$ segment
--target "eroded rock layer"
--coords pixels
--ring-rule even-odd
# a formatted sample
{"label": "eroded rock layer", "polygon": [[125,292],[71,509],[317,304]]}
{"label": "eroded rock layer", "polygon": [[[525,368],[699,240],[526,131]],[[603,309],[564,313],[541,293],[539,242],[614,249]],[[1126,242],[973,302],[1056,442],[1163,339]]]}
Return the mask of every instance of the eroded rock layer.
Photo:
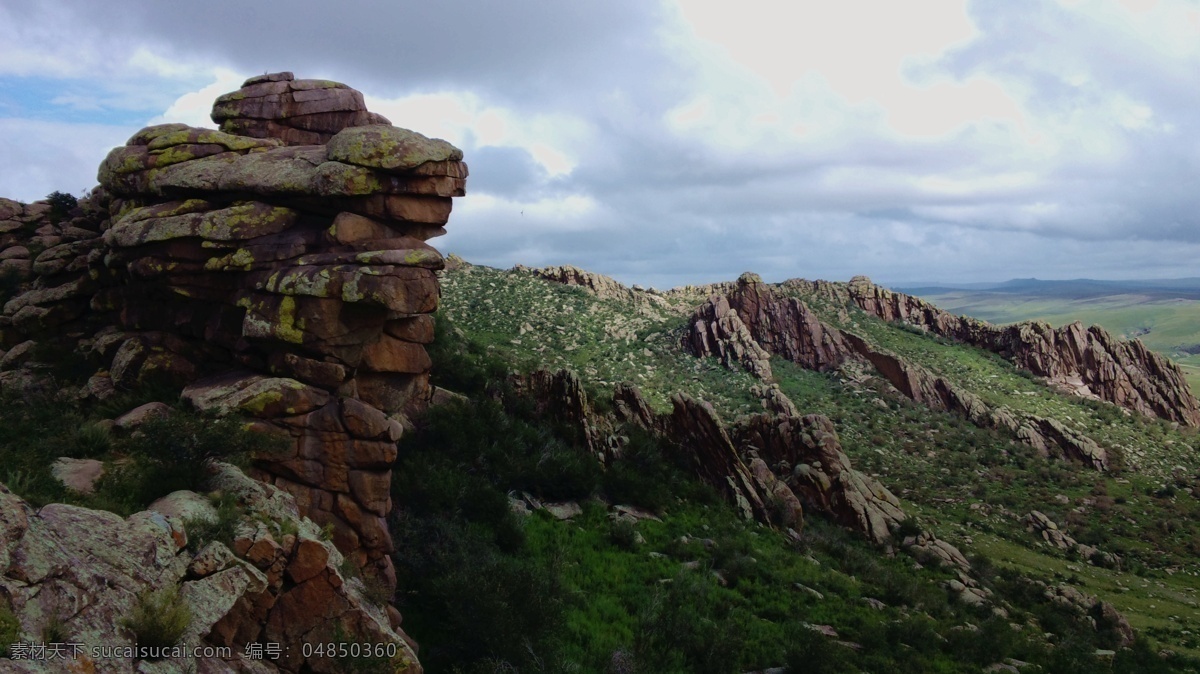
{"label": "eroded rock layer", "polygon": [[[392,583],[391,544],[383,518],[389,506],[390,468],[402,417],[428,405],[430,360],[424,346],[432,341],[442,256],[425,241],[444,232],[453,197],[464,194],[467,171],[461,151],[446,142],[393,126],[365,109],[361,93],[335,82],[295,79],[289,72],[250,78],[240,90],[218,98],[212,113],[222,131],[169,123],[145,128],[109,154],[98,170],[100,186],[73,212],[52,217],[48,206],[0,202],[1,265],[25,285],[4,306],[0,329],[5,348],[42,342],[89,352],[103,365],[85,392],[98,398],[154,378],[187,387],[187,398],[197,409],[247,413],[291,440],[289,453],[258,459],[255,474],[295,495],[303,514],[332,527],[335,541],[351,561]],[[9,381],[22,375],[14,355],[0,377]]]}

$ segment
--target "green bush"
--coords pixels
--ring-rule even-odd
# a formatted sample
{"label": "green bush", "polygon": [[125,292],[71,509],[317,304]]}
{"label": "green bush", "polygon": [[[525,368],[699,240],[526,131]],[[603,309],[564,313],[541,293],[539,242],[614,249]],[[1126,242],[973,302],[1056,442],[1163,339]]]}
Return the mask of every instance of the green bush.
{"label": "green bush", "polygon": [[96,500],[104,507],[126,515],[137,511],[156,499],[178,490],[205,491],[212,462],[219,460],[240,463],[252,456],[268,454],[279,450],[280,441],[277,437],[248,430],[236,419],[213,419],[180,413],[153,419],[142,425],[136,433],[116,447],[128,456],[128,461],[112,464],[97,484]]}
{"label": "green bush", "polygon": [[630,551],[636,549],[638,533],[636,527],[633,522],[626,519],[617,519],[610,522],[609,529],[609,539],[615,546],[623,550]]}
{"label": "green bush", "polygon": [[421,661],[430,671],[450,671],[451,666],[466,667],[492,660],[506,662],[523,670],[538,659],[547,657],[545,641],[559,625],[564,598],[558,570],[528,555],[507,554],[496,547],[494,536],[484,528],[437,517],[412,517],[401,515],[392,521],[397,553],[394,557],[398,579],[399,608],[411,621],[411,634],[422,644]]}
{"label": "green bush", "polygon": [[213,499],[216,512],[216,519],[188,518],[184,520],[184,528],[187,534],[187,546],[190,551],[197,552],[211,542],[216,541],[224,543],[227,547],[231,546],[241,514],[236,497],[230,494],[221,494]]}
{"label": "green bush", "polygon": [[67,218],[70,214],[78,205],[77,199],[73,195],[59,191],[55,191],[45,197],[45,199],[51,207],[50,214],[51,221],[57,223]]}
{"label": "green bush", "polygon": [[806,626],[793,623],[788,631],[786,665],[788,674],[832,674],[856,671],[852,665],[849,649],[840,645],[833,643],[831,639]]}
{"label": "green bush", "polygon": [[192,622],[192,615],[186,603],[180,598],[177,587],[173,585],[162,590],[140,594],[128,617],[121,620],[120,625],[134,634],[134,642],[140,647],[161,648],[169,648],[177,644]]}
{"label": "green bush", "polygon": [[660,592],[640,614],[634,647],[636,662],[646,671],[686,671],[701,674],[726,674],[737,671],[744,657],[745,643],[745,627],[750,617],[745,612],[722,601],[713,578],[707,574],[683,573],[673,579],[665,592]]}

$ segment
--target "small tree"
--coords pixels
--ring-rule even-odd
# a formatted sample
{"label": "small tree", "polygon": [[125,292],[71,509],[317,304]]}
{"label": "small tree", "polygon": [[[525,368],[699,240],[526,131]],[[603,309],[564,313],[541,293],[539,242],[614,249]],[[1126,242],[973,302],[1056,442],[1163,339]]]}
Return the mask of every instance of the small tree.
{"label": "small tree", "polygon": [[72,210],[78,206],[78,200],[71,194],[59,191],[54,191],[45,198],[51,208],[50,214],[51,218],[54,222],[59,222],[67,218]]}

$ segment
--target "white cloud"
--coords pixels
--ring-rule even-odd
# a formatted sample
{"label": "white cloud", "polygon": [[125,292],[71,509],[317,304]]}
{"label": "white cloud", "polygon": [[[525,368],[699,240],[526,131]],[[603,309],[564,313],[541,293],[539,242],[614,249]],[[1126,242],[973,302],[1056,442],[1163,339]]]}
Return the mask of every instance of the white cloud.
{"label": "white cloud", "polygon": [[196,91],[186,93],[177,98],[163,113],[151,119],[148,124],[158,124],[179,122],[198,127],[217,128],[210,116],[214,101],[218,96],[239,89],[246,76],[224,69],[215,69],[212,74],[213,82]]}
{"label": "white cloud", "polygon": [[5,158],[0,164],[0,183],[3,187],[3,196],[25,202],[41,199],[54,190],[79,195],[95,186],[98,163],[112,147],[124,144],[132,132],[129,128],[89,124],[70,124],[21,119],[0,119],[0,156]]}

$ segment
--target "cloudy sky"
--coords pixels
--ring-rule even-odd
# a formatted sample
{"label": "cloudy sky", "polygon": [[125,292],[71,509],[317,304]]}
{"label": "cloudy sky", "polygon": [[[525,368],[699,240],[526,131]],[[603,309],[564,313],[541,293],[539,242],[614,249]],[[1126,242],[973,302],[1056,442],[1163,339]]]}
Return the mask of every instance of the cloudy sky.
{"label": "cloudy sky", "polygon": [[56,189],[79,194],[95,183],[95,168],[106,152],[146,124],[177,120],[205,126],[213,98],[256,74],[290,69],[299,78],[332,78],[364,91],[370,108],[405,126],[463,147],[472,174],[438,248],[490,266],[576,264],[629,282],[662,287],[727,279],[752,269],[772,281],[795,277],[843,280],[860,273],[885,283],[1005,280],[1009,278],[1154,278],[1200,275],[1200,4],[1195,0],[816,1],[584,0],[371,1],[209,2],[0,0],[0,195],[30,202]]}

